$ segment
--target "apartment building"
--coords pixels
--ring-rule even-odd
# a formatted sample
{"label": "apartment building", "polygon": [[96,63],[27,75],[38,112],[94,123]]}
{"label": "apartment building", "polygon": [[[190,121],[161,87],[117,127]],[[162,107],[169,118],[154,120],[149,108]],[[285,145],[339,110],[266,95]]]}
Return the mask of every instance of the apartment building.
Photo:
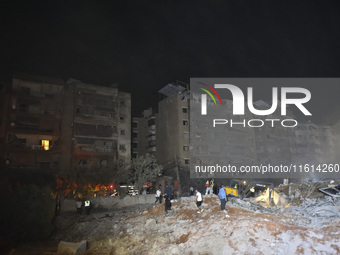
{"label": "apartment building", "polygon": [[182,85],[176,84],[169,84],[159,91],[161,99],[158,104],[158,110],[156,131],[157,135],[156,143],[157,151],[156,156],[159,163],[164,164],[177,160],[177,164],[188,167],[190,162],[189,118],[189,94],[187,88]]}
{"label": "apartment building", "polygon": [[9,106],[9,113],[6,130],[5,158],[8,168],[39,169],[46,171],[55,171],[67,175],[83,175],[94,174],[104,168],[113,168],[119,164],[125,164],[129,162],[130,154],[130,132],[131,124],[130,120],[131,104],[130,94],[119,91],[116,85],[107,87],[84,83],[73,79],[64,80],[37,76],[20,75],[13,78],[10,95]]}
{"label": "apartment building", "polygon": [[134,157],[138,157],[138,155],[143,155],[148,154],[156,156],[156,150],[157,152],[156,143],[156,136],[157,136],[156,132],[157,120],[158,122],[157,116],[158,114],[153,112],[152,107],[148,109],[143,111],[142,117],[136,118],[133,119],[133,127],[132,131],[133,139],[133,149]]}
{"label": "apartment building", "polygon": [[62,119],[63,93],[64,82],[59,79],[41,77],[25,76],[21,75],[13,78],[11,86],[9,104],[7,105],[8,109],[8,117],[6,120],[6,131],[5,160],[7,167],[13,168],[30,169],[51,169],[56,171],[58,168],[61,128]]}

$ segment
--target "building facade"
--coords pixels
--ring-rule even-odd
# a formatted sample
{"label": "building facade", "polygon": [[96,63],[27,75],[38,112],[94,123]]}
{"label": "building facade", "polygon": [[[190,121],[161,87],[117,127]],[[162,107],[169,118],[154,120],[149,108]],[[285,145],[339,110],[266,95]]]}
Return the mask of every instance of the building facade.
{"label": "building facade", "polygon": [[134,148],[133,152],[135,158],[143,155],[148,154],[156,156],[157,149],[156,146],[156,136],[157,138],[156,128],[158,125],[158,117],[157,119],[158,114],[153,112],[152,107],[148,109],[143,111],[143,116],[138,118],[134,118],[133,121],[134,125],[132,130],[133,140],[133,148]]}
{"label": "building facade", "polygon": [[12,169],[22,168],[27,169],[39,169],[45,171],[54,171],[73,176],[94,174],[104,168],[114,169],[119,163],[125,164],[130,160],[130,126],[131,98],[129,93],[120,92],[116,86],[107,87],[84,83],[73,79],[64,80],[35,76],[20,75],[13,78],[8,104],[9,114],[6,123],[6,134],[5,157],[6,167]]}
{"label": "building facade", "polygon": [[176,164],[188,167],[190,162],[190,146],[189,133],[190,129],[189,122],[189,94],[186,87],[176,84],[169,84],[158,91],[163,99],[158,102],[158,112],[156,132],[157,136],[156,143],[157,151],[156,155],[157,159],[160,164],[167,164],[171,162],[177,161]]}

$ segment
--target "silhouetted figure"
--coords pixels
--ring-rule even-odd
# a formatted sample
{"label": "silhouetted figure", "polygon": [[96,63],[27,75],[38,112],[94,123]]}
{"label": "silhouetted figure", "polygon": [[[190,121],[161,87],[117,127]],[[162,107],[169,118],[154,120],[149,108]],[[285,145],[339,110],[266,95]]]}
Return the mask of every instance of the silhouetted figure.
{"label": "silhouetted figure", "polygon": [[76,202],[77,214],[80,215],[82,214],[82,201],[81,200],[77,200]]}
{"label": "silhouetted figure", "polygon": [[91,207],[91,203],[90,200],[86,200],[85,203],[85,210],[87,215],[89,215]]}

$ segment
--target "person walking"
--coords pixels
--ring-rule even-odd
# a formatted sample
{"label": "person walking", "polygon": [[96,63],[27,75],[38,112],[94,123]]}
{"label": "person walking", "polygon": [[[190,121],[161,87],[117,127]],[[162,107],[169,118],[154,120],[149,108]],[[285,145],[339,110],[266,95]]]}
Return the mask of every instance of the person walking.
{"label": "person walking", "polygon": [[201,211],[201,206],[203,201],[202,196],[202,195],[197,189],[196,192],[196,204],[198,209],[198,213],[199,213],[203,211],[203,208]]}
{"label": "person walking", "polygon": [[155,203],[157,203],[158,200],[160,204],[161,202],[161,192],[160,187],[156,192],[156,199]]}
{"label": "person walking", "polygon": [[220,188],[218,196],[219,196],[221,203],[221,209],[222,211],[226,211],[225,207],[226,199],[226,193],[223,185],[221,185],[221,188]]}
{"label": "person walking", "polygon": [[171,200],[172,198],[172,189],[167,183],[165,191],[167,197]]}

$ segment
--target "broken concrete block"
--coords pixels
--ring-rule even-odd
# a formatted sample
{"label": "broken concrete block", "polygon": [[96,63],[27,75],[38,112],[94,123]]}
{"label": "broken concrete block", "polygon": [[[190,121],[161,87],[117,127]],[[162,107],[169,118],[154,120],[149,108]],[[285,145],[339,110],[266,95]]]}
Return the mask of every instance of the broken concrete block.
{"label": "broken concrete block", "polygon": [[77,243],[60,241],[60,242],[58,245],[58,249],[57,254],[79,254],[85,252],[87,248],[87,242],[88,241],[84,240]]}
{"label": "broken concrete block", "polygon": [[280,195],[276,192],[273,190],[272,192],[272,196],[274,204],[277,205],[279,204],[280,199]]}
{"label": "broken concrete block", "polygon": [[146,221],[145,228],[149,230],[153,230],[156,226],[156,220],[154,219],[150,219]]}

